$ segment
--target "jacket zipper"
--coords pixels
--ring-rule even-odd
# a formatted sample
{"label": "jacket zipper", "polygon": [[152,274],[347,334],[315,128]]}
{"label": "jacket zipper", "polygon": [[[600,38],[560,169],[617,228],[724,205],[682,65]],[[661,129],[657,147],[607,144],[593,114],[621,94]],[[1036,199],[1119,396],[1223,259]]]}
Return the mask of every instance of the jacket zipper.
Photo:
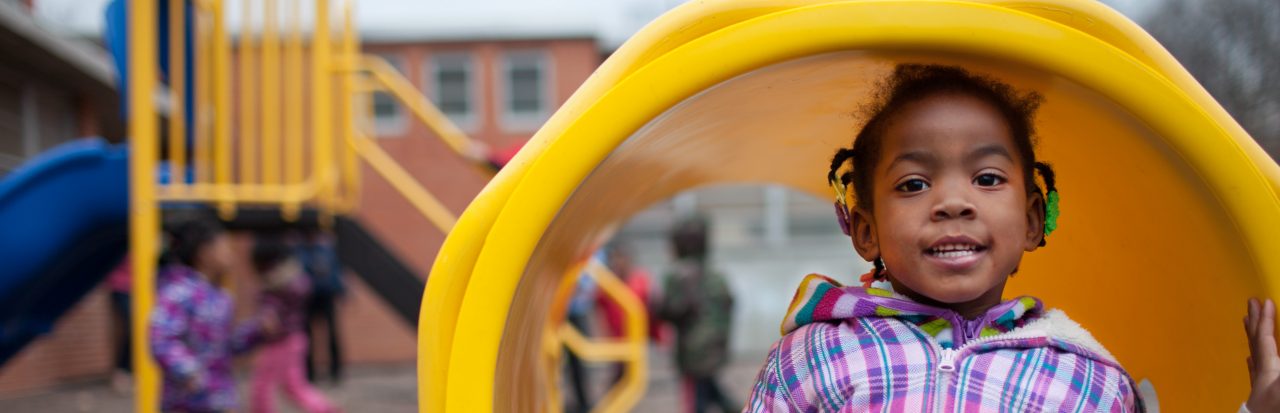
{"label": "jacket zipper", "polygon": [[1020,331],[999,334],[987,337],[982,337],[970,340],[960,347],[955,349],[943,349],[935,338],[926,333],[913,324],[905,323],[910,327],[918,330],[932,349],[934,354],[938,357],[938,362],[935,377],[935,388],[933,400],[934,412],[942,412],[945,408],[946,392],[950,391],[958,369],[959,358],[968,349],[995,341],[1010,340],[1017,340],[1046,337],[1041,331],[1032,332]]}

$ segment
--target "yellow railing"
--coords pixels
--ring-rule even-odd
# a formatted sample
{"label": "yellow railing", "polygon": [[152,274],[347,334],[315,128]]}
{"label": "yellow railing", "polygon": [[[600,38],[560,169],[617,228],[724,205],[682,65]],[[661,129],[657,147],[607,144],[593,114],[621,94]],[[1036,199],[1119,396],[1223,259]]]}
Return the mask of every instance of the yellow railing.
{"label": "yellow railing", "polygon": [[[284,0],[289,21],[281,34],[279,3],[273,0],[243,2],[243,23],[233,52],[225,17],[225,2],[221,0],[169,0],[169,38],[180,40],[189,29],[193,37],[193,68],[186,67],[184,41],[169,41],[169,125],[166,135],[170,182],[156,186],[156,202],[205,202],[217,205],[223,216],[230,218],[241,204],[280,206],[286,219],[294,219],[303,204],[319,209],[325,216],[351,209],[358,196],[359,171],[353,147],[335,139],[333,120],[339,121],[342,137],[348,136],[355,125],[349,84],[333,94],[333,82],[338,81],[328,13],[317,13],[308,44],[299,17],[303,0]],[[192,12],[194,27],[188,28],[182,15],[186,4],[195,4]],[[304,91],[301,74],[305,65],[310,65],[311,89]],[[195,82],[193,105],[187,108],[185,82]],[[358,45],[344,41],[339,57],[358,52]],[[315,10],[329,10],[327,0],[314,0]],[[133,89],[159,87],[153,79]],[[232,90],[237,91],[235,118],[232,112]],[[133,142],[147,139],[135,133]],[[304,51],[310,54],[309,62],[304,62]],[[233,80],[232,62],[238,67]],[[131,30],[138,31],[141,25],[131,25]],[[308,112],[303,102],[312,102]],[[187,125],[187,115],[194,121]]]}
{"label": "yellow railing", "polygon": [[[174,202],[214,205],[223,218],[233,218],[239,208],[248,205],[280,208],[283,219],[295,220],[304,206],[319,211],[322,225],[335,214],[352,212],[359,204],[361,158],[442,232],[449,232],[457,218],[364,131],[372,92],[381,91],[393,96],[455,152],[470,159],[486,175],[494,171],[474,158],[478,144],[469,138],[407,80],[383,59],[361,55],[350,0],[344,3],[336,40],[328,0],[242,0],[238,39],[231,39],[224,0],[169,0],[169,15],[157,16],[156,1],[129,0],[129,22],[168,20],[168,85],[159,83],[156,24],[129,25],[129,112],[131,209],[130,251],[157,251],[160,204]],[[622,380],[598,406],[597,411],[628,410],[643,393],[645,382],[645,307],[602,265],[590,263],[589,271],[605,292],[621,304],[629,320],[625,341],[592,341],[571,328],[561,328],[548,335],[550,343],[562,343],[587,360],[624,361],[627,367]],[[146,325],[154,301],[155,259],[147,254],[132,254],[135,283],[132,328],[138,412],[158,411],[159,374],[150,356]],[[155,93],[166,93],[170,103],[167,129],[160,131]],[[313,26],[304,29],[299,17],[306,3],[315,9]],[[163,140],[169,181],[156,183]],[[192,64],[187,67],[184,36],[190,31]],[[191,83],[193,105],[187,106],[187,83]],[[192,27],[188,27],[184,7],[191,7]],[[304,70],[311,84],[304,86]]]}
{"label": "yellow railing", "polygon": [[[595,362],[619,362],[623,364],[622,377],[593,408],[592,412],[611,412],[628,411],[637,403],[645,391],[648,379],[647,360],[647,343],[648,319],[645,305],[627,286],[600,261],[593,259],[586,264],[585,272],[608,297],[618,303],[625,313],[623,338],[589,338],[571,324],[565,323],[563,317],[553,317],[549,324],[546,344],[551,372],[558,372],[560,349],[561,344],[583,360]],[[574,292],[580,272],[575,271],[565,277],[565,281],[557,295],[556,314],[565,314],[567,302]],[[547,411],[560,411],[560,391],[557,385],[560,380],[549,380],[548,385],[553,396]]]}
{"label": "yellow railing", "polygon": [[[334,64],[346,56],[358,56],[358,44],[348,35],[335,51],[328,0],[244,0],[241,5],[243,23],[233,44],[227,21],[227,0],[168,0],[168,15],[158,17],[156,1],[132,0],[129,4],[129,98],[131,159],[130,174],[132,216],[130,232],[131,251],[157,251],[160,205],[167,202],[202,203],[216,206],[223,218],[232,218],[241,205],[278,207],[286,220],[294,220],[304,205],[317,210],[326,218],[353,209],[359,196],[359,173],[355,147],[348,142],[355,133],[354,88],[351,81],[343,81],[335,94],[334,83],[342,79]],[[132,327],[138,412],[155,412],[158,406],[159,375],[149,354],[146,326],[154,300],[155,260],[147,254],[132,254],[135,282]],[[159,84],[157,35],[169,37],[167,85]],[[169,95],[168,128],[158,129],[156,92]],[[166,147],[168,182],[156,183],[161,145]],[[304,29],[299,17],[308,2],[316,11],[314,25]],[[157,33],[156,25],[137,22],[156,22],[162,18],[168,21],[168,33]],[[309,70],[311,85],[304,89],[302,71]],[[181,39],[190,34],[191,46]],[[349,18],[344,23],[348,33],[351,26]]]}

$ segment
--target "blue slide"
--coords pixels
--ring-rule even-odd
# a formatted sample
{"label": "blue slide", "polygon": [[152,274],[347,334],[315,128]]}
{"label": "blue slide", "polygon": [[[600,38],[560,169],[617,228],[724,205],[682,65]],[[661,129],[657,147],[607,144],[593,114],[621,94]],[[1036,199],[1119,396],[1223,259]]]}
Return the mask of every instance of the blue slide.
{"label": "blue slide", "polygon": [[34,338],[51,330],[55,320],[92,290],[122,259],[127,248],[128,194],[128,156],[124,145],[112,145],[100,139],[82,139],[58,146],[32,159],[19,169],[0,179],[0,366]]}

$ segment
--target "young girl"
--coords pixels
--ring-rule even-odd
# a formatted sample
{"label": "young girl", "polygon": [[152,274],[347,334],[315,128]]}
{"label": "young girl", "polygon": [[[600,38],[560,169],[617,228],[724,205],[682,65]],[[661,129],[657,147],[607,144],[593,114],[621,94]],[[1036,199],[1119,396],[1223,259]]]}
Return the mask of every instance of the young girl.
{"label": "young girl", "polygon": [[258,413],[275,412],[274,393],[278,387],[282,387],[294,402],[306,412],[313,413],[336,411],[335,406],[305,380],[304,365],[309,337],[305,333],[305,324],[307,320],[306,305],[311,289],[311,284],[300,262],[292,257],[289,247],[279,238],[263,236],[258,239],[252,254],[254,266],[262,281],[262,291],[259,301],[261,310],[280,323],[274,334],[264,338],[265,343],[255,361],[251,399],[252,411]]}
{"label": "young girl", "polygon": [[1115,358],[1088,333],[1059,310],[1049,310],[1033,296],[1002,300],[1006,280],[1017,272],[1023,253],[1035,250],[1055,228],[1058,198],[1052,169],[1035,158],[1033,117],[1041,98],[1036,93],[1021,93],[1003,83],[950,66],[903,64],[882,84],[875,107],[851,147],[837,150],[828,179],[835,190],[838,218],[860,256],[875,265],[863,288],[843,286],[823,276],[811,275],[803,281],[782,325],[784,336],[773,348],[759,374],[747,410],[756,411],[1144,411],[1133,382]]}
{"label": "young girl", "polygon": [[274,321],[256,318],[233,329],[233,303],[231,297],[215,285],[226,274],[232,259],[228,236],[217,222],[209,219],[197,219],[178,225],[172,232],[170,253],[174,261],[158,272],[155,308],[151,314],[150,337],[152,353],[163,375],[162,410],[168,412],[216,412],[234,410],[237,404],[236,386],[232,374],[232,356],[250,349],[264,333],[271,333]]}

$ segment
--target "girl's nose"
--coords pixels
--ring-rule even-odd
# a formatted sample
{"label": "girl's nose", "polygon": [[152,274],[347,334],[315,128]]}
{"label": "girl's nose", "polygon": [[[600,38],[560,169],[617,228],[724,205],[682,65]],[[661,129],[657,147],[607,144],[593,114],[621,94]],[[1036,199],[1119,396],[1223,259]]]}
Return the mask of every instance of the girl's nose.
{"label": "girl's nose", "polygon": [[948,196],[939,203],[934,206],[932,216],[933,221],[938,221],[961,218],[964,219],[973,219],[976,215],[976,211],[972,204],[961,197],[957,196]]}

